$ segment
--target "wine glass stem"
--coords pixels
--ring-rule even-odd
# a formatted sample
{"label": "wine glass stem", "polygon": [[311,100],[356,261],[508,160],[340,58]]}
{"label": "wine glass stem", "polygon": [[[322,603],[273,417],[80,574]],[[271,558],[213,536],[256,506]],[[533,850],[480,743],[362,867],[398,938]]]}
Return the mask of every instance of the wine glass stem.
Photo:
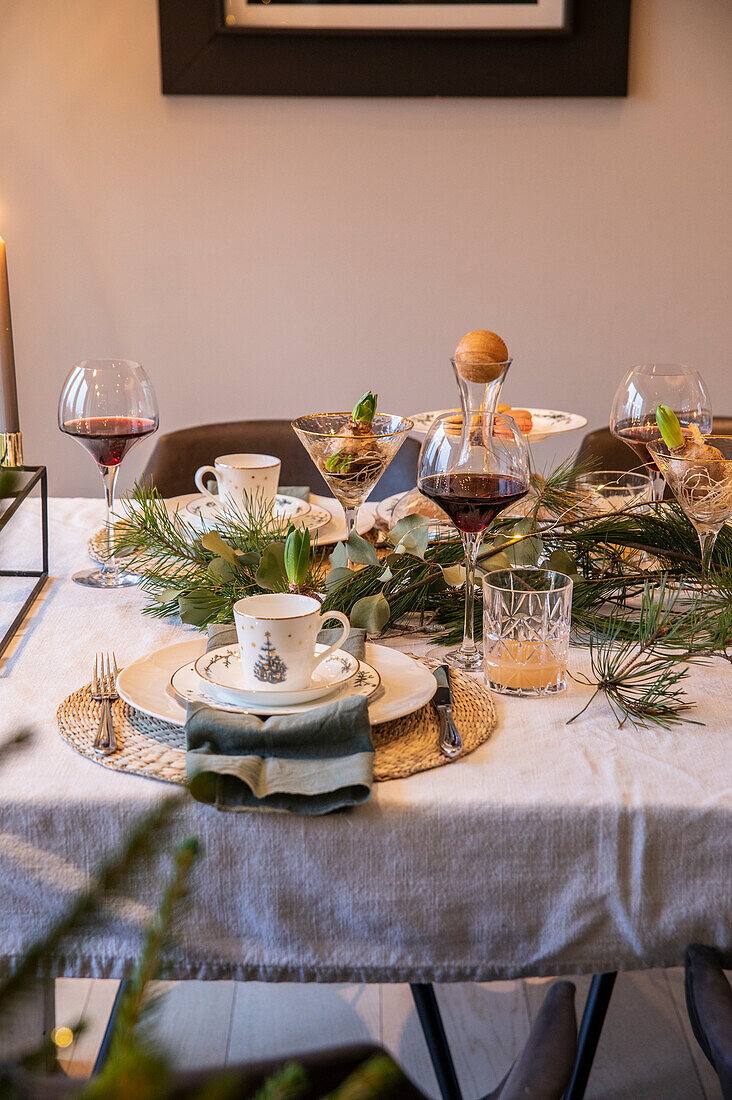
{"label": "wine glass stem", "polygon": [[117,564],[113,554],[112,520],[116,482],[120,466],[109,466],[99,465],[104,487],[106,506],[106,520],[105,524],[106,542],[106,549],[105,560],[102,564],[101,569],[102,574],[114,574],[117,570]]}
{"label": "wine glass stem", "polygon": [[475,601],[475,577],[476,561],[482,538],[482,533],[478,533],[462,533],[462,538],[465,555],[465,569],[466,573],[465,586],[465,610],[463,640],[460,653],[467,656],[476,654],[474,609]]}
{"label": "wine glass stem", "polygon": [[650,469],[649,472],[652,478],[652,498],[655,503],[663,500],[666,482],[661,473],[656,469]]}
{"label": "wine glass stem", "polygon": [[698,530],[698,534],[701,548],[702,572],[702,589],[708,581],[711,565],[711,560],[718,532],[711,530]]}
{"label": "wine glass stem", "polygon": [[[354,506],[343,504],[346,527],[346,541],[347,541],[353,529],[356,529],[356,523],[358,508]],[[349,568],[353,568],[350,558],[348,564]]]}

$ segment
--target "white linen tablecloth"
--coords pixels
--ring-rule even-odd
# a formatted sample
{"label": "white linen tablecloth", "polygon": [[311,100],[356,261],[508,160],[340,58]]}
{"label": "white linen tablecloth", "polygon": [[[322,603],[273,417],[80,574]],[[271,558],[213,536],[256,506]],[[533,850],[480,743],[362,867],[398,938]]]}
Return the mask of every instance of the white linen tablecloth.
{"label": "white linen tablecloth", "polygon": [[[181,978],[325,981],[460,981],[680,965],[686,944],[696,939],[728,951],[732,944],[732,743],[729,666],[718,661],[693,671],[688,685],[703,726],[683,725],[674,731],[619,729],[600,698],[572,726],[565,723],[588,699],[588,690],[573,683],[564,695],[538,700],[496,698],[499,723],[489,742],[464,760],[408,779],[376,784],[370,801],[352,812],[315,819],[261,813],[225,814],[190,801],[176,823],[177,835],[198,834],[203,850],[177,947],[170,956],[169,976]],[[54,714],[63,697],[88,680],[94,651],[114,647],[120,664],[192,634],[189,628],[140,615],[144,596],[136,589],[97,592],[71,583],[70,573],[87,565],[86,541],[103,519],[99,501],[56,499],[50,507],[51,579],[31,619],[0,665],[0,740],[22,727],[33,728],[34,744],[0,763],[0,967],[6,967],[84,883],[107,849],[120,842],[136,817],[172,790],[167,785],[107,770],[78,755],[59,738]],[[96,927],[76,936],[55,967],[59,975],[119,978],[138,952],[142,925],[155,907],[169,858],[154,862],[105,908]],[[20,515],[0,537],[0,558],[30,557],[32,516]],[[588,670],[585,652],[573,649],[571,668]]]}

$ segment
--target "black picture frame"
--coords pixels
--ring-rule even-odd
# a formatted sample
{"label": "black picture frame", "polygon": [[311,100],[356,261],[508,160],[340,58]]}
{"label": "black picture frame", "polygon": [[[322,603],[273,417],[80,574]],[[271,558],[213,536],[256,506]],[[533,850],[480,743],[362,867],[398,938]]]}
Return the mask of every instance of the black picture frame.
{"label": "black picture frame", "polygon": [[159,0],[162,90],[165,95],[274,95],[278,96],[465,97],[627,96],[630,0],[572,0],[571,25],[566,33],[538,34],[461,31],[288,30],[226,27],[222,0]]}

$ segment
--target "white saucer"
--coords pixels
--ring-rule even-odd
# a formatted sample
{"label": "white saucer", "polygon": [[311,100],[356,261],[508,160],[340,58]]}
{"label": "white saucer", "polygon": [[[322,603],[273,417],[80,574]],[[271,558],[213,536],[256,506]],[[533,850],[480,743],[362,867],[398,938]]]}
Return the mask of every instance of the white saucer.
{"label": "white saucer", "polygon": [[[275,690],[263,688],[249,689],[242,686],[241,648],[236,644],[217,647],[198,658],[194,665],[196,673],[208,686],[208,690],[223,702],[252,706],[261,704],[279,707],[314,701],[327,695],[355,677],[359,671],[359,660],[344,650],[336,650],[316,666],[313,672],[310,687],[297,690]],[[317,652],[324,652],[328,647],[320,643],[316,647]]]}
{"label": "white saucer", "polygon": [[[326,508],[316,507],[298,498],[277,495],[272,517],[279,520],[288,520],[298,527],[304,528],[313,533],[327,526],[333,518]],[[187,516],[201,526],[210,529],[230,518],[225,505],[199,494],[192,499],[188,499],[184,507]]]}
{"label": "white saucer", "polygon": [[174,672],[170,680],[170,685],[174,693],[185,702],[195,702],[236,713],[270,716],[303,713],[317,706],[357,695],[372,698],[382,685],[379,673],[371,666],[364,662],[357,662],[356,675],[326,696],[290,704],[256,700],[247,701],[222,698],[221,692],[197,674],[194,662],[186,664]]}
{"label": "white saucer", "polygon": [[[185,507],[186,512],[198,519],[206,519],[213,522],[218,521],[226,512],[226,506],[223,500],[215,500],[202,493],[191,499]],[[274,501],[273,514],[276,518],[300,518],[308,514],[311,509],[311,505],[300,498],[285,495],[277,494]]]}
{"label": "white saucer", "polygon": [[[309,498],[311,509],[307,516],[294,522],[300,525],[307,525],[313,535],[318,534],[312,541],[319,546],[333,544],[346,538],[346,527],[345,516],[341,505],[332,497],[310,494]],[[166,499],[165,506],[171,516],[177,514],[192,526],[198,525],[205,526],[205,520],[197,520],[185,511],[187,505],[200,497],[201,494],[186,494]],[[356,525],[357,533],[363,535],[373,527],[375,520],[374,505],[367,501],[359,510]],[[320,520],[329,517],[321,528]],[[308,525],[316,522],[316,516],[318,524],[315,528]]]}
{"label": "white saucer", "polygon": [[[155,651],[131,663],[118,674],[117,687],[120,697],[137,710],[178,726],[184,726],[186,719],[186,708],[171,686],[171,677],[183,666],[188,668],[191,688],[202,683],[194,668],[195,660],[205,652],[205,639],[199,636]],[[386,646],[366,643],[366,662],[381,678],[382,692],[374,691],[369,703],[369,717],[374,724],[393,720],[416,711],[431,699],[437,687],[435,677],[424,665],[399,651]],[[329,697],[328,702],[348,696],[351,685],[347,684]],[[227,710],[243,710],[214,700],[208,700],[210,705]],[[286,711],[292,713],[308,710],[314,704],[302,704]],[[258,707],[256,713],[264,713]]]}
{"label": "white saucer", "polygon": [[[577,430],[587,425],[587,418],[578,414],[548,409],[526,408],[532,414],[532,428],[527,437],[530,442],[538,442],[552,435]],[[413,434],[426,434],[434,420],[439,416],[455,410],[446,409],[409,415],[413,423]]]}

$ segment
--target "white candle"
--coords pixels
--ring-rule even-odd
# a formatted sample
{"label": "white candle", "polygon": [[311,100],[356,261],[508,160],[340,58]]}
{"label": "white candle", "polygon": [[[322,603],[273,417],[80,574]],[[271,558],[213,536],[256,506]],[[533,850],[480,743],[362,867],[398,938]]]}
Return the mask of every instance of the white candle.
{"label": "white candle", "polygon": [[0,433],[17,433],[20,429],[17,396],[14,353],[12,331],[6,250],[4,240],[0,236]]}

